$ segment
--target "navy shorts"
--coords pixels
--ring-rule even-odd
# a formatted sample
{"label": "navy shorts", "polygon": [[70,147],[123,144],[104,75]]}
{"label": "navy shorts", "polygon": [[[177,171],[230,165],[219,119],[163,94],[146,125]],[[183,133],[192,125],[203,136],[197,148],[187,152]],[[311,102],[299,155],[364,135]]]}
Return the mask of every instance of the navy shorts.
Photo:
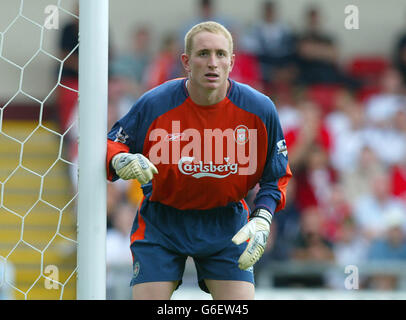
{"label": "navy shorts", "polygon": [[192,257],[196,265],[199,287],[209,294],[208,289],[203,279],[247,281],[254,283],[253,269],[241,270],[238,266],[238,260],[247,244],[235,245],[231,240],[241,227],[247,223],[249,210],[245,202],[234,203],[224,207],[207,210],[180,210],[155,202],[151,202],[145,199],[142,203],[135,218],[131,234],[131,250],[133,258],[133,275],[130,286],[141,283],[159,281],[177,281],[181,284],[187,257]]}

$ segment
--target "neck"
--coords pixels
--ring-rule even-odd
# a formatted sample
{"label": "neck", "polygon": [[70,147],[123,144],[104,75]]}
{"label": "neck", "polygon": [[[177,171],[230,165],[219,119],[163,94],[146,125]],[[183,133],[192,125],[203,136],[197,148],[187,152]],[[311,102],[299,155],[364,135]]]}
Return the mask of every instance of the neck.
{"label": "neck", "polygon": [[230,85],[228,79],[225,84],[217,89],[211,90],[206,89],[202,88],[198,88],[193,82],[194,81],[188,78],[186,85],[189,95],[193,102],[199,105],[207,106],[209,105],[213,105],[220,102],[226,97],[228,89]]}

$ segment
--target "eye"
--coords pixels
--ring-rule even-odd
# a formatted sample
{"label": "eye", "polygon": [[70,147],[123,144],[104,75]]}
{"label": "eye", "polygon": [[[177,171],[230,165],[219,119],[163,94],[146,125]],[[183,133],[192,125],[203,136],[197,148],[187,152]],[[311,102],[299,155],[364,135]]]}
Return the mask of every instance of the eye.
{"label": "eye", "polygon": [[201,51],[197,54],[200,56],[206,56],[208,54],[207,51]]}
{"label": "eye", "polygon": [[226,55],[227,54],[223,51],[220,51],[216,54],[220,57],[225,57]]}

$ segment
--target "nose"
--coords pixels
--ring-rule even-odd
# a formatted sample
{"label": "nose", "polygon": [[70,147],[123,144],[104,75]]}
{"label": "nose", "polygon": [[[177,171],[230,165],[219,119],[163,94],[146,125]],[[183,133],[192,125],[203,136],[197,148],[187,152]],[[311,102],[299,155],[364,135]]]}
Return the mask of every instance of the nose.
{"label": "nose", "polygon": [[215,54],[211,54],[208,60],[208,64],[209,68],[213,69],[216,68],[217,68],[217,61],[216,56]]}

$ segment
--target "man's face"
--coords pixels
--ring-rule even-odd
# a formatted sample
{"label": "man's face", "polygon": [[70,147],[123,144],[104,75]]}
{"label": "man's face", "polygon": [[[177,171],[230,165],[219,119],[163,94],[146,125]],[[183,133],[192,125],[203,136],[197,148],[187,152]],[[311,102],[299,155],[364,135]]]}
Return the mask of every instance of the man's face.
{"label": "man's face", "polygon": [[193,84],[205,89],[214,90],[227,85],[227,80],[234,63],[234,55],[231,54],[230,49],[230,45],[226,37],[222,35],[204,31],[195,35],[192,42],[192,49],[190,55],[182,54],[182,60],[183,64]]}

